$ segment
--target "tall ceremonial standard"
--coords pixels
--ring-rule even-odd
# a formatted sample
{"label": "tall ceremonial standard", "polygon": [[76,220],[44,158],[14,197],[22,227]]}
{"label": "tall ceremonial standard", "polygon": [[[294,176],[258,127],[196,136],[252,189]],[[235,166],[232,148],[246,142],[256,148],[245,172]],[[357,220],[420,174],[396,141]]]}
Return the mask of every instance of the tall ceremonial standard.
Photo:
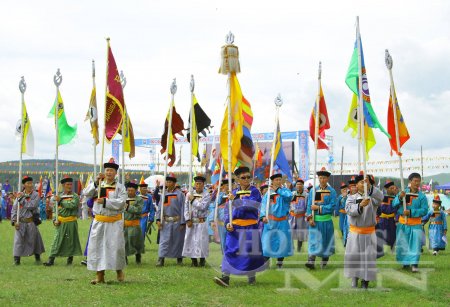
{"label": "tall ceremonial standard", "polygon": [[[58,193],[59,179],[59,165],[58,161],[59,157],[59,145],[69,144],[73,139],[76,135],[77,131],[77,125],[71,127],[67,122],[65,112],[64,105],[59,89],[63,79],[59,67],[54,77],[54,83],[56,87],[56,96],[54,104],[49,113],[49,117],[54,117],[55,122],[56,136],[55,165],[55,193]],[[58,215],[58,207],[56,207],[55,214],[57,219]]]}
{"label": "tall ceremonial standard", "polygon": [[97,174],[97,156],[96,149],[99,142],[99,134],[98,117],[98,113],[96,95],[95,71],[95,62],[96,61],[92,60],[92,70],[93,88],[91,94],[89,108],[85,117],[85,121],[89,120],[91,128],[91,132],[93,139],[93,177],[96,178]]}

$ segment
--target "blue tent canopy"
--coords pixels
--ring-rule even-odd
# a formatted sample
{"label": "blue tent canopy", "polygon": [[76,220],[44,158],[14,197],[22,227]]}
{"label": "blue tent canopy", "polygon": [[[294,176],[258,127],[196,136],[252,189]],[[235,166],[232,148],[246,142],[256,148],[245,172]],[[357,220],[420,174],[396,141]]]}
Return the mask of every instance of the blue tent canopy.
{"label": "blue tent canopy", "polygon": [[445,183],[447,184],[435,186],[434,189],[439,190],[450,190],[450,183]]}

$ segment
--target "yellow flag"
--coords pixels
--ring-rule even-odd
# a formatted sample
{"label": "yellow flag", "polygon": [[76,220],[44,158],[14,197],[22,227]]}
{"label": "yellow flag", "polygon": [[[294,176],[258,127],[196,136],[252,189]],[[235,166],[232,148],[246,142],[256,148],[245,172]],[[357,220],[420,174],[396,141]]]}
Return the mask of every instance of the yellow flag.
{"label": "yellow flag", "polygon": [[30,156],[34,156],[34,138],[33,133],[27,111],[25,103],[23,101],[23,112],[21,116],[21,118],[18,122],[16,128],[16,135],[21,138],[22,128],[22,122],[23,124],[23,136],[21,140],[21,152],[26,154]]}
{"label": "yellow flag", "polygon": [[[244,120],[242,108],[243,95],[235,73],[232,73],[230,81],[231,120],[231,159],[232,157],[231,165],[232,169],[229,171],[233,171],[238,161],[238,157],[241,147],[241,140],[243,136],[243,128]],[[220,147],[225,171],[229,172],[228,167],[228,104],[225,111],[221,128],[220,139]]]}
{"label": "yellow flag", "polygon": [[120,132],[122,135],[123,140],[124,152],[128,152],[129,153],[129,157],[132,158],[135,156],[135,143],[133,130],[130,118],[127,112],[124,114],[126,115],[125,120],[124,127],[125,135]]}
{"label": "yellow flag", "polygon": [[[358,98],[356,94],[353,94],[352,102],[351,105],[348,116],[347,124],[344,129],[344,133],[349,129],[353,130],[351,134],[354,139],[357,135],[358,127]],[[365,135],[364,133],[366,145],[365,149],[367,160],[369,156],[368,154],[371,149],[375,146],[376,142],[375,135],[374,137],[373,129],[368,126],[365,121],[364,129]]]}

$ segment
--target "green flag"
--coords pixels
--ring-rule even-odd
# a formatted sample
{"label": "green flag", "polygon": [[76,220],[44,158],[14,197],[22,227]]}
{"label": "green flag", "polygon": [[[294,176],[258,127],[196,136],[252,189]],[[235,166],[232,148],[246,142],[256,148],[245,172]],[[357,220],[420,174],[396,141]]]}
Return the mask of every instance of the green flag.
{"label": "green flag", "polygon": [[58,117],[58,145],[63,145],[68,143],[72,141],[72,139],[76,136],[77,130],[77,125],[73,126],[73,127],[68,124],[64,110],[64,104],[60,93],[58,90],[57,99],[54,104],[49,113],[48,117],[55,117],[55,105],[57,101],[59,108]]}
{"label": "green flag", "polygon": [[367,77],[363,51],[362,44],[359,40],[360,45],[361,61],[361,72],[359,69],[357,43],[358,45],[358,41],[356,41],[354,47],[353,53],[346,77],[345,81],[347,85],[352,92],[359,97],[359,76],[361,75],[362,90],[363,110],[364,118],[367,125],[371,128],[377,128],[389,138],[390,136],[380,123],[378,119],[372,106],[370,96]]}

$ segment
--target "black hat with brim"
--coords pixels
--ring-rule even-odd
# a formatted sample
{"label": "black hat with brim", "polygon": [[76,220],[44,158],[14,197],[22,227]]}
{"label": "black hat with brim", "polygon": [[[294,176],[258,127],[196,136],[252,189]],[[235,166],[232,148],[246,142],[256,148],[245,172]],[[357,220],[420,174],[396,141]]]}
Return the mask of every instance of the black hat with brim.
{"label": "black hat with brim", "polygon": [[166,181],[168,181],[177,182],[177,178],[173,176],[169,175],[167,176],[166,177]]}
{"label": "black hat with brim", "polygon": [[104,169],[110,168],[116,170],[116,172],[119,168],[119,165],[113,162],[107,162],[105,163],[104,164]]}
{"label": "black hat with brim", "polygon": [[135,183],[133,182],[129,182],[126,184],[126,188],[132,188],[137,189],[138,187],[139,186]]}
{"label": "black hat with brim", "polygon": [[296,183],[303,183],[304,185],[304,180],[302,179],[298,179],[297,178]]}
{"label": "black hat with brim", "polygon": [[33,181],[32,177],[25,176],[22,180],[22,184],[24,184],[29,181]]}
{"label": "black hat with brim", "polygon": [[69,183],[73,183],[73,178],[67,177],[68,178],[64,178],[59,182],[62,184]]}
{"label": "black hat with brim", "polygon": [[[223,179],[221,183],[221,185],[229,184],[229,180],[227,179]],[[236,180],[232,179],[232,183],[236,182],[234,181]]]}
{"label": "black hat with brim", "polygon": [[276,173],[278,174],[272,174],[274,175],[270,176],[270,180],[273,180],[277,178],[282,178],[282,174],[280,173]]}
{"label": "black hat with brim", "polygon": [[238,168],[234,171],[234,173],[237,177],[238,176],[243,173],[249,173],[250,171],[250,169],[248,167],[242,166]]}
{"label": "black hat with brim", "polygon": [[355,176],[355,178],[354,183],[356,184],[361,181],[364,180],[364,175],[357,175],[359,176]]}
{"label": "black hat with brim", "polygon": [[196,176],[193,178],[194,182],[200,181],[201,182],[205,182],[206,180],[207,179],[203,176],[197,175],[199,176]]}
{"label": "black hat with brim", "polygon": [[394,182],[390,181],[390,182],[385,183],[384,188],[387,189],[391,187],[392,186],[394,186]]}
{"label": "black hat with brim", "polygon": [[323,176],[330,177],[331,175],[332,174],[328,171],[326,170],[321,170],[316,173],[318,177],[319,176]]}

